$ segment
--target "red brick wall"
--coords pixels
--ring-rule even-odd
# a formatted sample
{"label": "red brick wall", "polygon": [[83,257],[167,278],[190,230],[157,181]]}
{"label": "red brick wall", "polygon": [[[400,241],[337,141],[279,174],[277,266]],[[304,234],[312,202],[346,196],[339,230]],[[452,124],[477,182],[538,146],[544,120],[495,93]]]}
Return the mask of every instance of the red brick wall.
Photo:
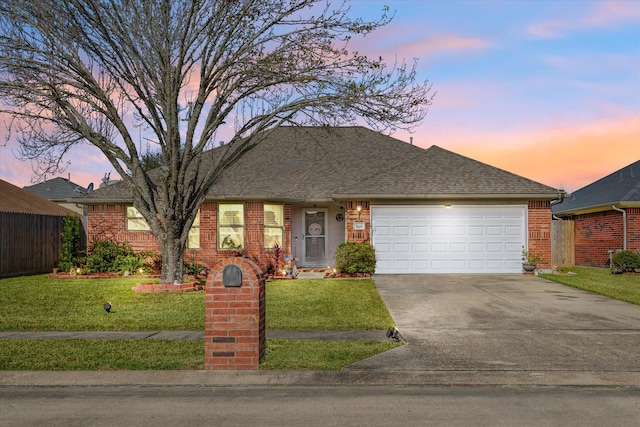
{"label": "red brick wall", "polygon": [[[623,249],[623,213],[613,210],[574,216],[575,250],[575,263],[580,266],[609,267],[609,250],[618,250]],[[640,208],[627,208],[627,250],[640,250]]]}
{"label": "red brick wall", "polygon": [[[205,369],[224,370],[257,370],[266,350],[266,297],[264,276],[257,265],[245,258],[234,257],[216,265],[207,278],[205,301]],[[241,269],[242,278],[240,287],[225,287],[223,281],[223,270],[228,265],[234,265]]]}
{"label": "red brick wall", "polygon": [[632,250],[640,250],[640,208],[626,208],[627,216],[627,249]]}
{"label": "red brick wall", "polygon": [[[88,210],[88,244],[98,239],[109,239],[121,242],[128,242],[136,252],[150,250],[159,253],[159,247],[155,238],[151,232],[126,230],[126,205],[89,205]],[[217,211],[218,207],[216,202],[204,202],[200,209],[200,249],[187,249],[185,253],[185,259],[189,260],[194,259],[211,268],[218,262],[226,258],[235,257],[236,251],[232,250],[218,250],[217,245]],[[264,268],[268,262],[272,261],[272,250],[263,248],[264,236],[264,223],[263,202],[246,202],[245,207],[245,248],[250,259],[257,258],[260,266]],[[284,207],[285,231],[284,253],[291,253],[291,242],[290,238],[291,222],[291,205],[285,203]]]}
{"label": "red brick wall", "polygon": [[550,201],[529,201],[528,206],[528,250],[533,253],[541,255],[544,262],[538,265],[538,268],[547,269],[551,267],[551,212]]}
{"label": "red brick wall", "polygon": [[[361,243],[365,242],[370,243],[371,220],[370,213],[370,201],[348,201],[346,207],[346,221],[347,242],[356,242]],[[354,230],[353,227],[354,222],[365,222],[365,230]],[[359,215],[357,209],[358,205],[362,208]]]}
{"label": "red brick wall", "polygon": [[144,251],[146,250],[159,251],[156,239],[151,232],[126,231],[126,205],[89,205],[87,222],[88,226],[88,245],[97,240],[104,239],[130,243],[132,247],[135,251]]}

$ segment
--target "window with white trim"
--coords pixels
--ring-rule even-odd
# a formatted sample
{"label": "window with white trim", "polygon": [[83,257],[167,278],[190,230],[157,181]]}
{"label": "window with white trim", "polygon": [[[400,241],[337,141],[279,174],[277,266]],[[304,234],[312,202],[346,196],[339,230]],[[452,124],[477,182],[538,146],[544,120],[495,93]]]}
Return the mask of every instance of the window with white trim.
{"label": "window with white trim", "polygon": [[151,229],[149,225],[140,212],[135,207],[131,206],[127,206],[126,211],[126,227],[128,231],[150,231]]}
{"label": "window with white trim", "polygon": [[244,204],[218,204],[218,249],[238,249],[244,247]]}
{"label": "window with white trim", "polygon": [[276,204],[268,204],[264,203],[264,248],[272,248],[276,243],[282,247],[284,239],[284,206]]}
{"label": "window with white trim", "polygon": [[200,249],[200,214],[199,209],[192,225],[189,231],[187,246],[188,249]]}

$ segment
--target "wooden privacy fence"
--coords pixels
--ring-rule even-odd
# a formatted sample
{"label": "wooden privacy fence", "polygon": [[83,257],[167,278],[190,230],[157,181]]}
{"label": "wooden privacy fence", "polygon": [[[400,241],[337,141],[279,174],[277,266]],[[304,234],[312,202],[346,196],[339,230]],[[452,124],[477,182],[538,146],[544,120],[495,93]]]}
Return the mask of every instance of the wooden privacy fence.
{"label": "wooden privacy fence", "polygon": [[571,266],[575,265],[574,236],[574,221],[570,220],[558,220],[554,219],[552,222],[552,265],[561,266]]}
{"label": "wooden privacy fence", "polygon": [[0,212],[0,278],[51,272],[53,268],[57,266],[61,245],[61,235],[63,227],[64,216]]}

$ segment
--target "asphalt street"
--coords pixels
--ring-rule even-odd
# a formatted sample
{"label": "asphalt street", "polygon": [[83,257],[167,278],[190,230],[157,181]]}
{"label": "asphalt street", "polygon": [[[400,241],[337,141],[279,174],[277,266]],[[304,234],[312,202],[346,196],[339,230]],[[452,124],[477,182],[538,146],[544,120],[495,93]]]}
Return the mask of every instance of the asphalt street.
{"label": "asphalt street", "polygon": [[599,426],[637,427],[640,416],[640,394],[637,389],[617,388],[433,387],[239,387],[225,388],[192,386],[156,387],[135,386],[115,387],[74,387],[12,387],[0,389],[0,426],[97,426],[279,426],[488,426]]}

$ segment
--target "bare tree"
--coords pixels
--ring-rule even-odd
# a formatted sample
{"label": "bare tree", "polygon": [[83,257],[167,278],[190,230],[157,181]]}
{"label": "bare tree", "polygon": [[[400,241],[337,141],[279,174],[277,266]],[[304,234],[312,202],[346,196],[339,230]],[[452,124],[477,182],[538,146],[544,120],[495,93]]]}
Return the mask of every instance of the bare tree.
{"label": "bare tree", "polygon": [[[132,191],[134,204],[149,224],[161,247],[163,262],[161,283],[182,279],[184,252],[190,227],[208,189],[227,167],[260,142],[256,136],[283,123],[334,125],[362,120],[377,130],[408,129],[420,123],[431,100],[429,84],[415,81],[415,62],[411,67],[402,62],[388,66],[381,57],[373,59],[349,50],[349,40],[355,35],[362,36],[391,22],[387,10],[382,11],[380,19],[370,22],[350,18],[348,5],[314,0],[9,0],[0,2],[0,97],[4,102],[1,111],[12,115],[24,158],[38,159],[44,172],[52,173],[73,144],[88,143],[99,148]],[[133,139],[142,125],[157,143],[161,156],[161,178],[153,180],[144,163],[144,155]],[[207,167],[199,167],[224,122],[235,124],[235,134],[215,158],[206,157]]]}

